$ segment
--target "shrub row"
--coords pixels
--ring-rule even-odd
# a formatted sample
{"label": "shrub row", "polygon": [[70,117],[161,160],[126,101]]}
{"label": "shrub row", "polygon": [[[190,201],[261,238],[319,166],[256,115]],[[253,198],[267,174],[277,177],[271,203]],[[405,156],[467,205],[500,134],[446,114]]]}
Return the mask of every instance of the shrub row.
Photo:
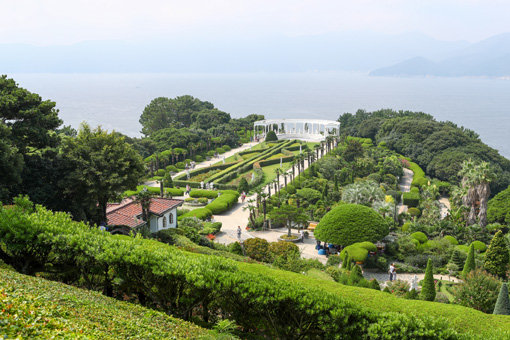
{"label": "shrub row", "polygon": [[239,174],[251,170],[255,162],[265,159],[277,153],[284,147],[290,145],[293,141],[289,140],[282,143],[279,143],[265,151],[248,159],[241,162],[237,163],[226,169],[214,175],[207,179],[207,183],[212,181],[220,183],[228,182],[230,180],[236,177]]}
{"label": "shrub row", "polygon": [[182,220],[184,218],[191,217],[195,217],[201,220],[206,220],[210,218],[213,214],[210,209],[209,209],[205,207],[204,208],[200,208],[194,209],[178,217],[178,220]]}
{"label": "shrub row", "polygon": [[419,165],[413,162],[409,162],[409,169],[414,172],[413,177],[413,182],[412,180],[411,186],[417,187],[420,188],[423,186],[427,185],[428,181],[425,176],[425,173]]}
{"label": "shrub row", "polygon": [[[136,191],[130,190],[123,193],[123,196],[126,197],[133,196],[137,194],[145,188],[150,192],[157,195],[160,194],[160,188],[158,187],[151,187],[144,185],[139,185],[141,186],[137,186],[137,190]],[[166,195],[175,196],[182,196],[184,195],[184,191],[182,189],[176,188],[164,188],[164,192]]]}
{"label": "shrub row", "polygon": [[[279,164],[280,162],[280,158],[274,158],[276,159],[272,159],[262,160],[257,163],[261,166],[259,167],[263,167],[275,164]],[[286,163],[292,161],[294,158],[294,156],[291,156],[287,157],[282,157],[281,159],[282,163]]]}
{"label": "shrub row", "polygon": [[[197,169],[190,171],[190,177],[194,177],[194,176],[214,170],[222,170],[227,168],[231,166],[237,162],[230,162],[224,164],[214,165]],[[175,180],[183,180],[187,179],[187,177],[186,173],[176,176]]]}
{"label": "shrub row", "polygon": [[239,192],[230,190],[221,191],[221,196],[220,196],[206,206],[205,208],[209,209],[213,214],[219,214],[224,212],[231,208],[238,200],[239,196]]}
{"label": "shrub row", "polygon": [[190,196],[194,198],[199,198],[203,197],[211,199],[218,197],[218,191],[210,190],[197,189],[195,190],[191,190],[190,192]]}
{"label": "shrub row", "polygon": [[[51,265],[54,272],[66,273],[66,281],[73,283],[93,281],[106,292],[128,297],[136,296],[138,301],[178,317],[200,319],[206,323],[213,317],[234,319],[246,334],[255,333],[265,338],[303,338],[388,339],[392,338],[459,339],[459,335],[445,322],[421,312],[425,308],[435,311],[429,315],[443,315],[463,332],[467,330],[458,325],[467,318],[471,329],[482,326],[485,338],[507,337],[508,321],[503,317],[488,315],[463,307],[443,305],[440,309],[433,303],[401,301],[381,292],[340,285],[334,282],[317,280],[298,274],[268,268],[262,265],[243,263],[220,257],[192,254],[153,240],[111,235],[82,223],[72,221],[69,215],[60,212],[54,213],[38,206],[35,213],[25,212],[19,207],[11,209],[0,209],[0,239],[3,258],[18,270],[34,273],[45,265]],[[379,312],[395,306],[411,314]],[[378,308],[362,307],[359,301]],[[473,322],[473,317],[478,317],[480,322]],[[418,320],[413,314],[421,315]],[[413,304],[406,309],[408,303]]]}
{"label": "shrub row", "polygon": [[86,338],[91,339],[160,339],[164,338],[183,339],[197,338],[207,334],[206,330],[190,323],[141,306],[106,297],[100,293],[81,289],[60,283],[20,274],[12,270],[0,269],[0,306],[5,306],[1,308],[0,337],[8,339],[51,339],[55,338],[70,339]]}

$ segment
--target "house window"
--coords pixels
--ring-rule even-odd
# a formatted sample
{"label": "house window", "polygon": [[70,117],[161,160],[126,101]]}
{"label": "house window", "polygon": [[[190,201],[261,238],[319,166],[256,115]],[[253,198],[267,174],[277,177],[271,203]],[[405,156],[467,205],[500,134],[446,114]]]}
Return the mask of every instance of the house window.
{"label": "house window", "polygon": [[169,215],[169,223],[172,224],[173,224],[173,215],[171,212]]}
{"label": "house window", "polygon": [[167,226],[167,221],[165,215],[163,218],[162,228],[166,228]]}

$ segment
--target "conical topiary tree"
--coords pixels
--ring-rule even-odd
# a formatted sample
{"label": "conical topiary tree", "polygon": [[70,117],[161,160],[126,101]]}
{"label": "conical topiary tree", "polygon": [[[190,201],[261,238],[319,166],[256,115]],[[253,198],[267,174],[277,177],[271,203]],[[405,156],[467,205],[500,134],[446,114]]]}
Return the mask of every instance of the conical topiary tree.
{"label": "conical topiary tree", "polygon": [[508,290],[507,283],[503,283],[501,286],[497,301],[494,309],[493,314],[506,315],[510,315],[510,302]]}
{"label": "conical topiary tree", "polygon": [[278,139],[278,138],[275,132],[271,130],[267,133],[265,140],[266,142],[271,141],[277,141]]}
{"label": "conical topiary tree", "polygon": [[360,266],[356,265],[354,265],[351,270],[349,276],[348,281],[348,285],[356,285],[363,277],[363,275]]}
{"label": "conical topiary tree", "polygon": [[462,269],[463,269],[465,261],[464,255],[462,254],[460,250],[456,249],[454,249],[450,262],[456,265],[459,271]]}
{"label": "conical topiary tree", "polygon": [[434,282],[433,271],[433,267],[431,259],[429,257],[427,264],[425,276],[423,282],[421,291],[420,296],[422,300],[429,301],[434,301],[435,299],[436,294]]}
{"label": "conical topiary tree", "polygon": [[500,229],[494,236],[485,255],[484,268],[486,271],[500,278],[505,279],[507,275],[506,273],[508,269],[509,259],[509,251],[508,246],[504,237]]}
{"label": "conical topiary tree", "polygon": [[464,266],[462,273],[462,277],[466,277],[471,271],[476,269],[476,266],[474,254],[474,246],[475,245],[471,244],[469,250]]}
{"label": "conical topiary tree", "polygon": [[350,256],[349,253],[346,252],[346,254],[344,258],[344,260],[342,264],[342,268],[348,270],[352,269],[351,268],[351,263],[352,261]]}

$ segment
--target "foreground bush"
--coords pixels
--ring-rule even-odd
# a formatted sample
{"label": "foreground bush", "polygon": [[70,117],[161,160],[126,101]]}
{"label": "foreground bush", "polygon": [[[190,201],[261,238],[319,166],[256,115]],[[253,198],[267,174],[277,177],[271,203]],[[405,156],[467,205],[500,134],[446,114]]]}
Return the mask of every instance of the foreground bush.
{"label": "foreground bush", "polygon": [[372,209],[368,207],[356,204],[344,204],[334,208],[325,215],[320,221],[313,234],[318,240],[338,245],[348,246],[354,243],[366,241],[375,242],[380,240],[389,233],[389,229],[385,220],[376,212]]}
{"label": "foreground bush", "polygon": [[208,204],[206,207],[208,209],[214,214],[219,214],[224,212],[228,210],[238,201],[239,195],[238,191],[228,190],[221,191],[221,195]]}
{"label": "foreground bush", "polygon": [[455,303],[476,309],[486,313],[492,313],[497,300],[501,283],[497,278],[479,269],[472,271],[467,275],[462,283],[456,286],[454,291]]}
{"label": "foreground bush", "polygon": [[191,217],[195,217],[201,220],[206,220],[210,218],[211,217],[213,213],[207,208],[198,208],[190,211],[178,217],[178,220],[182,220],[184,218]]}
{"label": "foreground bush", "polygon": [[179,339],[200,338],[208,334],[208,331],[190,323],[172,317],[165,314],[136,305],[106,297],[97,292],[80,289],[60,283],[23,275],[4,269],[0,269],[0,338],[37,338],[41,339],[60,338],[66,338],[125,339],[129,338],[150,339],[166,338]]}
{"label": "foreground bush", "polygon": [[[387,338],[385,334],[401,337],[407,336],[428,339],[459,339],[457,332],[447,327],[455,327],[460,331],[485,330],[484,337],[505,338],[510,325],[504,318],[492,315],[486,316],[462,307],[444,305],[440,310],[424,302],[408,301],[404,304],[393,297],[377,291],[339,285],[331,281],[321,281],[303,275],[269,268],[263,265],[243,263],[220,257],[192,254],[153,240],[112,235],[71,220],[69,214],[53,213],[38,206],[34,213],[17,208],[0,210],[0,239],[3,258],[16,269],[34,273],[50,265],[54,274],[61,273],[69,283],[79,284],[102,290],[107,294],[132,299],[148,306],[185,319],[193,318],[206,323],[214,322],[217,317],[234,319],[246,334],[256,333],[266,338],[357,338]],[[446,318],[451,324],[438,321],[440,317]],[[412,314],[420,316],[417,320]]]}
{"label": "foreground bush", "polygon": [[204,197],[210,199],[216,199],[214,198],[218,197],[218,191],[210,190],[196,189],[194,189],[190,191],[190,197],[197,198],[202,198]]}

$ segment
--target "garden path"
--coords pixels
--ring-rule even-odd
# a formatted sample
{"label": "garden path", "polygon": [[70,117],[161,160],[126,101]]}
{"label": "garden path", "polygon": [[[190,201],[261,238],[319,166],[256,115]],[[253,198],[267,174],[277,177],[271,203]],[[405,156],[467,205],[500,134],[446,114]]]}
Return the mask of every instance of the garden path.
{"label": "garden path", "polygon": [[[410,190],[414,174],[410,169],[404,168],[403,171],[404,171],[404,175],[403,175],[399,184],[399,188],[401,192],[409,192]],[[402,204],[402,199],[401,201],[398,205],[398,212],[399,214],[407,211],[407,206]]]}
{"label": "garden path", "polygon": [[440,209],[441,219],[442,219],[446,218],[449,214],[449,211],[451,207],[450,202],[448,197],[444,196],[443,196],[439,199],[440,205]]}
{"label": "garden path", "polygon": [[[369,280],[375,278],[377,281],[385,286],[388,281],[389,283],[389,274],[380,272],[374,272],[365,270],[363,274],[365,278]],[[425,275],[424,273],[397,273],[397,279],[399,280],[406,281],[410,283],[412,279],[415,275],[418,277],[418,281],[423,280]],[[455,282],[461,282],[458,278],[452,276],[446,275],[436,274],[433,279],[439,280],[443,280]]]}
{"label": "garden path", "polygon": [[[280,236],[288,231],[285,229],[274,229],[263,231],[255,231],[247,232],[246,228],[249,219],[248,200],[257,198],[255,194],[254,195],[247,197],[244,203],[238,203],[231,209],[223,214],[214,216],[214,220],[217,221],[222,222],[222,229],[216,236],[216,241],[220,243],[227,244],[238,241],[237,236],[237,226],[241,226],[242,231],[240,239],[245,240],[249,238],[256,237],[263,238],[270,242],[278,241],[279,236]],[[325,256],[317,254],[315,237],[313,239],[313,232],[311,236],[302,243],[297,243],[303,258],[314,258],[324,263],[328,260]],[[284,178],[280,174],[279,181],[280,188],[284,186]],[[266,185],[263,190],[266,194],[268,191]],[[309,165],[305,159],[305,170]],[[286,173],[289,173],[293,170],[289,169]],[[273,189],[271,193],[275,193]]]}

